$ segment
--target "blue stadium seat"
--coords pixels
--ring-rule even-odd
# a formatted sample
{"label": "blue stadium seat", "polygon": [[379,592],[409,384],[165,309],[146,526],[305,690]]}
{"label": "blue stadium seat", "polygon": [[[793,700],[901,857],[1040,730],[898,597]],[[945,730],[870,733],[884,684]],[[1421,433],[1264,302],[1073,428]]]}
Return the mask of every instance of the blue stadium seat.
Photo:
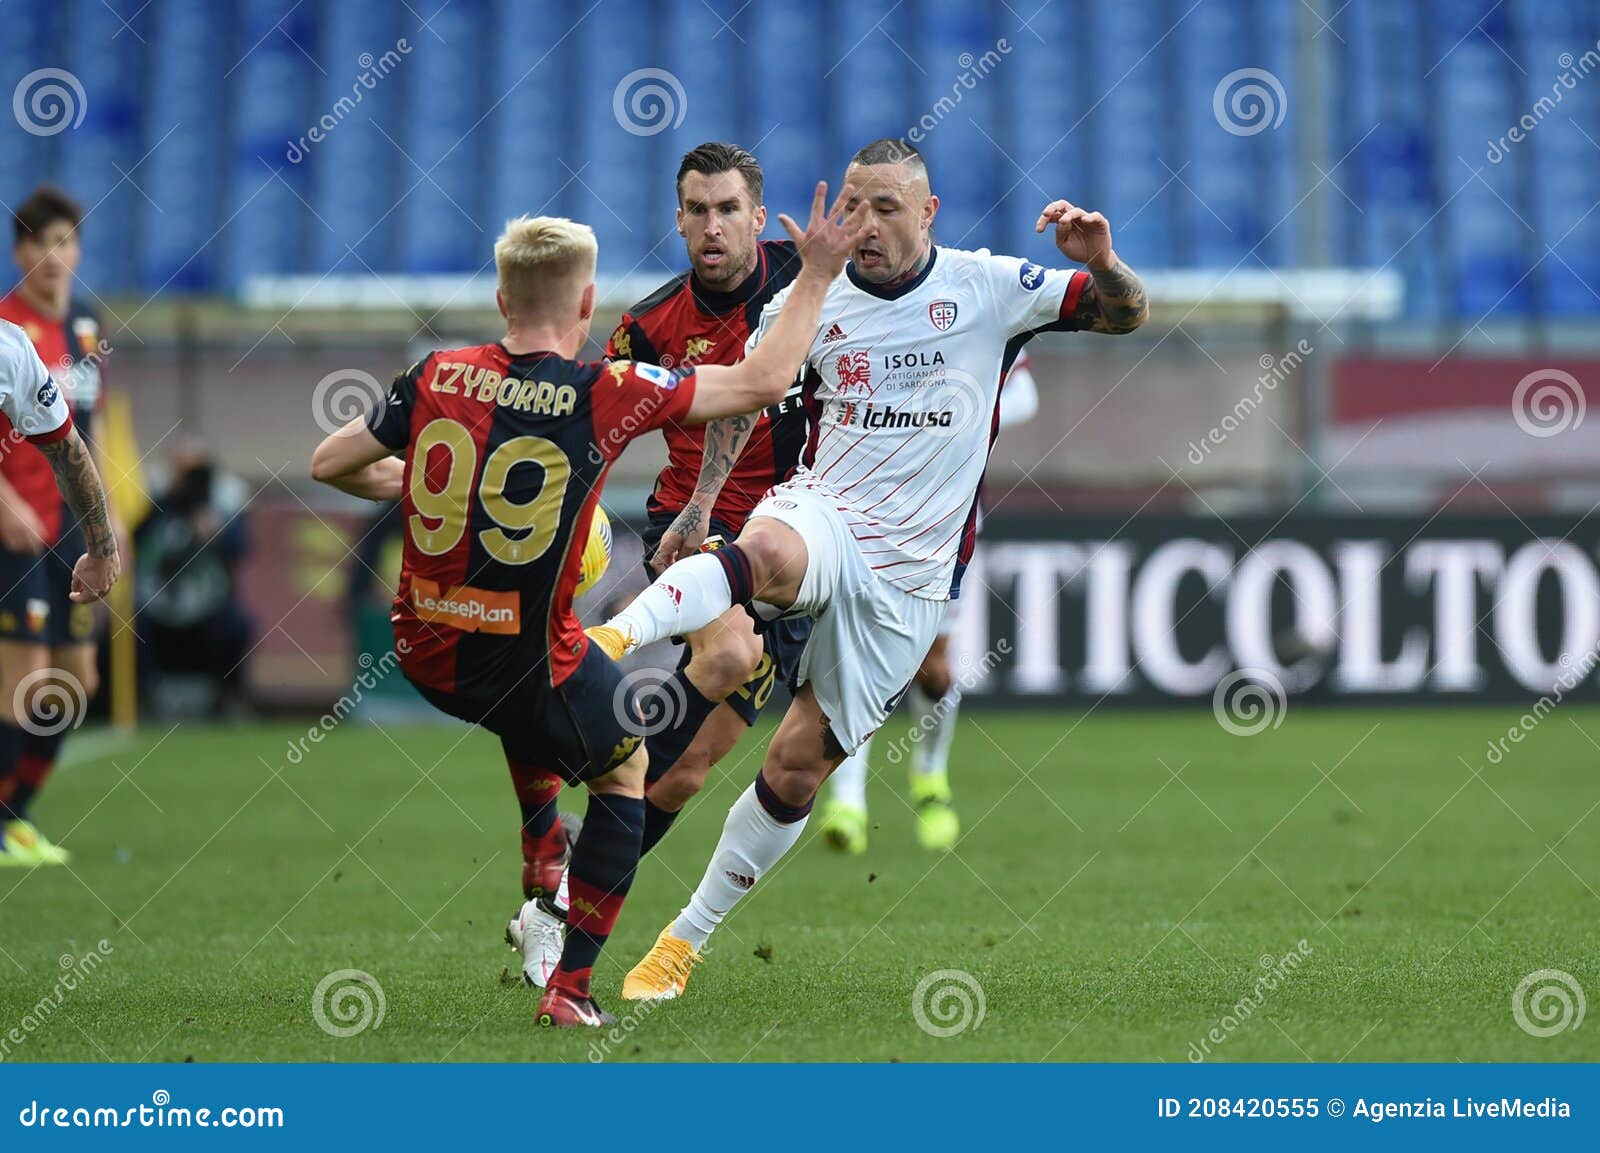
{"label": "blue stadium seat", "polygon": [[218,158],[226,153],[226,85],[219,59],[233,60],[248,46],[233,47],[231,21],[208,0],[170,0],[154,9],[156,26],[149,32],[152,50],[162,53],[165,66],[153,72],[142,129],[146,147],[155,149],[135,177],[150,197],[138,199],[143,243],[138,252],[140,286],[150,292],[202,292],[214,288],[220,277],[224,249],[217,236],[225,177]]}
{"label": "blue stadium seat", "polygon": [[[494,75],[500,78],[505,97],[491,113],[492,135],[491,157],[484,174],[491,183],[488,221],[496,236],[506,220],[519,215],[571,215],[571,182],[560,161],[578,154],[578,146],[568,99],[581,62],[570,49],[572,39],[559,44],[517,35],[496,35]],[[561,29],[568,8],[558,0],[497,0],[492,26],[498,29],[516,28]]]}
{"label": "blue stadium seat", "polygon": [[[150,164],[159,161],[157,156],[142,164],[145,150],[157,141],[141,142],[143,36],[147,36],[153,17],[148,11],[136,14],[138,5],[124,0],[116,7],[121,20],[97,0],[81,0],[73,7],[70,62],[68,66],[83,85],[88,97],[82,124],[61,134],[61,183],[89,209],[85,229],[103,237],[135,237]],[[98,293],[135,283],[137,243],[102,243],[87,245],[81,276]],[[133,30],[124,29],[123,18],[130,20]]]}
{"label": "blue stadium seat", "polygon": [[828,153],[823,86],[817,80],[818,66],[809,46],[815,45],[816,29],[813,6],[802,0],[769,0],[750,9],[751,29],[748,52],[755,66],[749,80],[754,116],[738,142],[757,151],[765,173],[769,223],[764,236],[780,240],[787,235],[775,219],[778,212],[786,212],[804,224],[815,182],[824,178],[834,193],[841,183],[842,165]]}
{"label": "blue stadium seat", "polygon": [[311,187],[305,164],[291,164],[286,154],[289,143],[303,136],[324,110],[313,103],[320,75],[312,59],[318,55],[314,14],[290,0],[243,0],[243,34],[238,40],[241,57],[225,75],[234,94],[230,132],[233,149],[225,217],[229,285],[237,287],[250,275],[299,273],[307,267],[311,235],[306,222],[305,200]]}
{"label": "blue stadium seat", "polygon": [[[1340,253],[1341,262],[1396,268],[1405,277],[1408,314],[1420,317],[1437,316],[1442,306],[1437,220],[1429,225],[1435,208],[1426,102],[1420,95],[1421,79],[1437,60],[1425,14],[1412,5],[1393,5],[1377,0],[1352,0],[1338,27],[1345,41],[1348,64],[1341,83],[1350,100],[1339,152],[1350,157],[1334,174],[1344,193],[1336,203],[1345,216],[1353,243]],[[1345,179],[1353,169],[1356,179]]]}
{"label": "blue stadium seat", "polygon": [[1087,54],[1072,11],[1066,5],[1044,5],[1033,11],[1027,5],[1002,9],[997,29],[1007,51],[986,82],[996,86],[1000,106],[998,118],[999,138],[1009,154],[1031,172],[1026,180],[1007,163],[997,170],[1003,192],[995,250],[1050,263],[1050,240],[1033,232],[1042,205],[1061,197],[1094,209],[1103,208],[1101,166],[1087,161],[1090,135],[1083,116],[1096,97],[1090,95],[1084,63]]}
{"label": "blue stadium seat", "polygon": [[[1254,5],[1244,0],[1215,0],[1194,10],[1176,36],[1181,63],[1171,95],[1185,147],[1162,158],[1172,171],[1168,173],[1186,260],[1168,259],[1164,264],[1191,263],[1208,267],[1230,268],[1248,261],[1272,223],[1262,220],[1261,177],[1268,167],[1267,152],[1289,124],[1282,78],[1263,66]],[[1221,93],[1220,118],[1216,97]]]}
{"label": "blue stadium seat", "polygon": [[479,62],[481,47],[491,38],[486,0],[431,0],[420,6],[407,36],[417,47],[402,67],[407,71],[404,134],[397,137],[399,157],[395,196],[400,199],[400,268],[411,274],[426,274],[474,270],[484,264],[496,232],[487,216],[484,173],[490,170],[489,144],[492,138],[483,112],[499,94]]}
{"label": "blue stadium seat", "polygon": [[1506,13],[1494,0],[1461,0],[1436,5],[1431,44],[1440,59],[1434,81],[1450,94],[1440,105],[1440,117],[1433,143],[1434,195],[1446,205],[1441,216],[1455,308],[1469,325],[1485,318],[1520,316],[1528,310],[1527,253],[1536,239],[1520,198],[1516,169],[1484,159],[1485,126],[1509,125],[1519,113],[1512,100],[1515,70],[1507,54],[1510,42]]}
{"label": "blue stadium seat", "polygon": [[1176,23],[1176,6],[1166,3],[1096,6],[1080,13],[1084,36],[1096,44],[1087,61],[1092,92],[1099,94],[1088,123],[1093,156],[1104,171],[1103,206],[1114,226],[1118,252],[1134,266],[1160,267],[1182,262],[1174,226],[1178,190],[1165,163],[1180,153],[1167,77],[1174,73],[1176,50],[1168,33]]}
{"label": "blue stadium seat", "polygon": [[[664,203],[657,180],[664,166],[655,157],[671,152],[662,138],[682,142],[670,125],[685,92],[663,45],[656,6],[641,0],[607,4],[604,19],[588,18],[568,38],[574,58],[580,63],[572,89],[578,123],[577,148],[563,159],[562,176],[569,181],[573,216],[593,226],[600,243],[600,270],[609,275],[653,275],[676,267],[669,241],[675,240],[670,199]],[[620,98],[623,120],[614,113],[614,98]],[[674,80],[644,71],[670,72]],[[664,114],[667,126],[656,131]]]}
{"label": "blue stadium seat", "polygon": [[311,176],[311,201],[316,213],[309,227],[314,242],[310,270],[355,274],[391,271],[397,267],[400,214],[393,209],[400,194],[418,176],[405,162],[394,142],[404,141],[404,85],[418,53],[427,50],[406,11],[383,0],[347,0],[324,10],[319,36],[324,48],[322,65],[328,75],[316,77],[316,117],[328,116],[331,126],[320,140],[286,150],[291,162],[308,166]]}
{"label": "blue stadium seat", "polygon": [[860,3],[844,3],[835,9],[837,30],[821,59],[825,66],[819,83],[826,86],[831,123],[829,155],[832,167],[841,174],[851,154],[874,139],[903,136],[922,113],[915,95],[917,72],[902,47],[913,45],[915,16],[906,5],[889,0],[866,0]]}
{"label": "blue stadium seat", "polygon": [[[1600,0],[1354,0],[1318,9],[1279,0],[1155,0],[1131,6],[936,0],[610,0],[598,11],[551,0],[343,0],[335,5],[276,0],[5,0],[0,72],[12,79],[44,67],[66,68],[85,93],[82,123],[54,135],[0,125],[0,200],[9,205],[49,178],[91,206],[84,278],[98,291],[227,291],[254,273],[472,272],[483,268],[503,220],[520,213],[565,213],[596,227],[603,274],[667,275],[683,267],[671,189],[680,154],[706,139],[732,139],[758,151],[772,211],[803,212],[818,176],[836,186],[851,152],[879,136],[912,136],[927,155],[941,201],[940,242],[1047,256],[1031,226],[1042,203],[1060,195],[1110,214],[1121,253],[1143,267],[1329,262],[1393,267],[1405,277],[1408,314],[1415,320],[1600,316],[1600,162],[1600,90],[1589,77],[1561,87],[1563,53],[1581,54],[1600,34]],[[1224,76],[1259,68],[1259,83],[1271,127],[1231,134],[1217,121],[1213,99]],[[1316,100],[1328,132],[1308,131],[1296,103]],[[1524,114],[1536,125],[1509,149],[1502,138]]]}
{"label": "blue stadium seat", "polygon": [[[991,26],[987,7],[962,0],[929,0],[923,19],[918,23],[919,39],[906,49],[918,60],[916,113],[918,127],[933,121],[918,145],[937,180],[941,203],[935,228],[940,242],[963,250],[996,246],[1003,235],[1004,221],[999,211],[999,197],[1013,185],[1030,186],[1026,170],[1031,161],[1024,156],[1011,156],[999,139],[996,112],[999,106],[997,86],[979,71],[979,60],[1001,60],[995,48],[998,31]],[[907,122],[901,133],[909,132],[913,122]]]}
{"label": "blue stadium seat", "polygon": [[[43,99],[50,77],[37,76],[25,90],[23,98],[32,131],[27,130],[11,116],[9,106],[0,122],[0,206],[8,212],[40,182],[60,178],[59,154],[61,138],[69,129],[55,130],[63,113],[69,125],[76,112],[63,106],[52,116],[49,101],[40,106],[35,120],[33,96]],[[66,38],[58,29],[64,7],[54,0],[19,0],[7,6],[4,15],[6,34],[0,38],[0,76],[7,78],[9,90],[14,94],[24,79],[42,69],[68,67],[69,61],[65,53]],[[0,283],[10,284],[10,272],[0,278]],[[8,218],[5,236],[9,245],[10,234]]]}
{"label": "blue stadium seat", "polygon": [[1515,77],[1517,114],[1535,117],[1525,141],[1499,143],[1503,130],[1484,143],[1480,155],[1506,154],[1500,164],[1532,171],[1530,219],[1537,231],[1533,282],[1539,310],[1554,317],[1592,317],[1600,311],[1600,213],[1590,210],[1600,199],[1600,161],[1595,142],[1600,139],[1600,89],[1577,71],[1578,57],[1595,43],[1600,6],[1556,5],[1520,0],[1511,7],[1513,26],[1527,75]]}

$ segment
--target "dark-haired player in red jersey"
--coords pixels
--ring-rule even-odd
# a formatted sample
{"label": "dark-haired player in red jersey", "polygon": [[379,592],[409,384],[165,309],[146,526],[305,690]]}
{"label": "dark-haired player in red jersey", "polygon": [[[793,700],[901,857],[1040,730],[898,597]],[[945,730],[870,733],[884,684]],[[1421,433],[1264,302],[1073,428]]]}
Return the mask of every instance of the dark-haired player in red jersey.
{"label": "dark-haired player in red jersey", "polygon": [[[30,808],[56,763],[67,730],[82,719],[82,706],[96,695],[98,676],[93,605],[72,603],[68,595],[72,565],[86,548],[82,533],[58,489],[51,462],[0,416],[0,864],[65,865],[71,853],[51,842],[32,825]],[[91,443],[96,435],[101,396],[101,336],[97,316],[71,293],[80,257],[81,207],[58,188],[42,185],[13,210],[13,256],[22,278],[0,301],[0,318],[22,327],[66,399],[76,425]],[[73,701],[64,720],[53,704]]]}
{"label": "dark-haired player in red jersey", "polygon": [[571,606],[584,548],[607,469],[631,439],[671,422],[696,423],[756,411],[781,399],[815,334],[823,295],[847,259],[864,213],[842,220],[843,195],[825,215],[825,186],[818,185],[807,232],[780,218],[797,243],[802,267],[778,323],[782,331],[771,356],[759,352],[733,367],[691,365],[670,370],[625,360],[585,363],[573,359],[587,338],[594,307],[596,243],[588,227],[552,217],[510,221],[495,250],[506,337],[488,345],[433,353],[397,377],[385,402],[321,442],[311,462],[315,478],[368,499],[400,499],[406,526],[401,578],[392,616],[401,669],[438,709],[496,732],[514,772],[542,784],[543,803],[523,788],[525,864],[543,879],[538,897],[552,897],[569,850],[554,805],[560,783],[583,783],[591,793],[585,821],[570,854],[568,926],[562,954],[538,1008],[542,1025],[601,1026],[612,1022],[590,995],[591,972],[632,882],[642,837],[646,756],[635,695],[615,664],[585,637]]}
{"label": "dark-haired player in red jersey", "polygon": [[[684,237],[691,267],[627,311],[608,343],[606,355],[671,367],[737,363],[764,306],[799,272],[799,259],[791,242],[758,240],[766,222],[763,172],[756,158],[738,145],[709,141],[684,154],[676,178],[678,232]],[[673,684],[659,691],[674,706],[662,715],[667,727],[650,735],[643,853],[648,853],[666,832],[685,803],[702,787],[711,766],[728,753],[765,706],[778,679],[791,673],[812,627],[807,617],[771,622],[758,634],[751,616],[740,606],[689,637]],[[663,426],[670,457],[648,502],[649,527],[645,533],[646,566],[652,578],[679,557],[686,534],[697,541],[708,532],[731,542],[766,491],[792,473],[805,442],[806,420],[797,383],[781,402],[760,413],[740,415],[704,426],[669,422]]]}

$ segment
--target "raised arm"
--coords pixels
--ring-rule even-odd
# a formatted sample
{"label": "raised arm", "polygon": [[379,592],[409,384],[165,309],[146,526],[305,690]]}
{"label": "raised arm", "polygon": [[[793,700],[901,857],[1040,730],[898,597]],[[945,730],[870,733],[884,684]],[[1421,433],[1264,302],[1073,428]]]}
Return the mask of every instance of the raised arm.
{"label": "raised arm", "polygon": [[1049,224],[1055,225],[1055,243],[1063,255],[1086,266],[1092,279],[1079,298],[1074,315],[1082,329],[1109,334],[1123,334],[1139,328],[1149,317],[1148,299],[1142,281],[1114,252],[1109,223],[1101,213],[1087,211],[1064,200],[1055,200],[1045,207],[1036,223],[1036,232],[1042,233]]}
{"label": "raised arm", "polygon": [[677,560],[694,553],[704,541],[710,526],[710,519],[720,492],[759,419],[759,414],[742,414],[710,422],[706,427],[703,457],[694,492],[664,533],[650,562],[653,569],[658,573]]}
{"label": "raised arm", "polygon": [[62,438],[37,446],[51,464],[60,491],[74,514],[85,538],[87,551],[74,566],[70,599],[77,603],[88,603],[104,598],[120,576],[121,564],[104,489],[88,447],[75,428]]}

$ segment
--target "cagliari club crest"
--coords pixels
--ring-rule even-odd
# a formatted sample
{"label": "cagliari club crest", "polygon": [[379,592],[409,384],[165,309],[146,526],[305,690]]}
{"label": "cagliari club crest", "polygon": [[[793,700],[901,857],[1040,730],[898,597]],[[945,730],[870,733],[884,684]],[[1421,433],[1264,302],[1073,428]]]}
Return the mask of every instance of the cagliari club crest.
{"label": "cagliari club crest", "polygon": [[957,306],[955,302],[950,300],[936,300],[929,305],[929,312],[930,320],[934,327],[941,332],[949,329],[955,321],[957,314]]}

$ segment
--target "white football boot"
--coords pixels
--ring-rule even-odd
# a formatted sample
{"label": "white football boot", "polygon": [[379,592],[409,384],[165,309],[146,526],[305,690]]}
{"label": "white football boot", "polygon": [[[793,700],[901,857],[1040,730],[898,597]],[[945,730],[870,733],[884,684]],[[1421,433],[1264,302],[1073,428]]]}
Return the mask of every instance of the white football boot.
{"label": "white football boot", "polygon": [[[522,955],[522,973],[525,983],[532,987],[545,988],[561,957],[568,907],[568,870],[563,870],[555,900],[539,897],[526,901],[507,927],[505,938],[507,944]],[[575,814],[563,813],[559,816],[567,832],[569,846],[576,841],[582,822]]]}

